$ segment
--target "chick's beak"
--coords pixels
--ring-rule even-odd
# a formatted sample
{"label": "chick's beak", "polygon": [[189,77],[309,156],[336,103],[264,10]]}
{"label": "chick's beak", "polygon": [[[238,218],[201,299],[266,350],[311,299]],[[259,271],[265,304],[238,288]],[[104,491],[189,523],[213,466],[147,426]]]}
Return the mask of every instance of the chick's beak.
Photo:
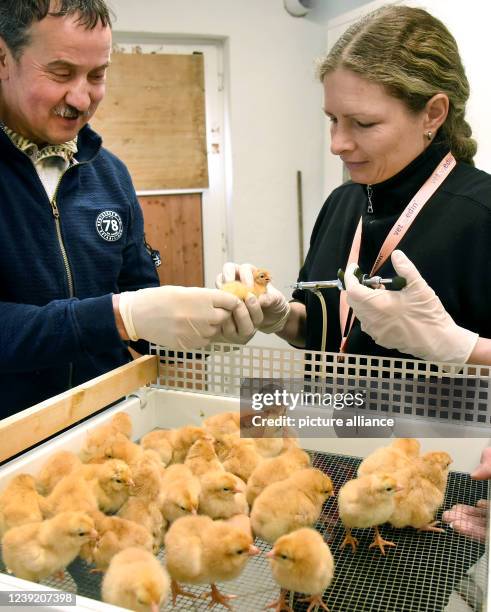
{"label": "chick's beak", "polygon": [[135,482],[131,479],[130,478],[127,482],[127,485],[130,487],[135,487]]}
{"label": "chick's beak", "polygon": [[159,604],[155,602],[151,602],[150,608],[151,606],[151,612],[159,612]]}
{"label": "chick's beak", "polygon": [[191,514],[193,515],[197,515],[197,510],[194,506],[191,510]]}
{"label": "chick's beak", "polygon": [[275,554],[274,549],[272,549],[265,554],[266,558],[275,558]]}
{"label": "chick's beak", "polygon": [[399,484],[397,484],[396,487],[395,492],[400,492],[404,490],[404,487]]}
{"label": "chick's beak", "polygon": [[92,540],[97,541],[97,540],[99,536],[98,532],[94,529],[89,532],[89,536],[90,540]]}
{"label": "chick's beak", "polygon": [[250,556],[254,556],[260,553],[260,552],[259,548],[253,545],[250,545],[248,552],[249,557]]}

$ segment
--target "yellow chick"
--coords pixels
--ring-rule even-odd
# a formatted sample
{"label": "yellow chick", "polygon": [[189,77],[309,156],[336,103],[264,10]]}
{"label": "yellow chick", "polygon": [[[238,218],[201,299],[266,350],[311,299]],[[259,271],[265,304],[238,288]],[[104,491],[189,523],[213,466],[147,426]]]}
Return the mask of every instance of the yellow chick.
{"label": "yellow chick", "polygon": [[222,285],[222,290],[231,293],[240,299],[244,301],[251,292],[257,297],[263,294],[267,291],[267,286],[271,280],[271,277],[269,271],[262,269],[257,269],[253,272],[254,284],[252,288],[244,284],[240,281],[232,281]]}
{"label": "yellow chick", "polygon": [[287,591],[293,591],[309,595],[299,600],[309,602],[307,612],[311,612],[317,605],[329,612],[327,605],[322,600],[323,593],[332,583],[334,572],[334,560],[329,547],[318,532],[309,528],[302,528],[279,538],[275,543],[273,549],[265,555],[270,561],[273,577],[281,588],[280,598],[267,608],[274,608],[275,612],[288,609],[285,598]]}
{"label": "yellow chick", "polygon": [[174,430],[173,443],[173,450],[172,463],[183,463],[191,446],[198,440],[204,439],[213,442],[213,436],[203,428],[191,425]]}
{"label": "yellow chick", "polygon": [[131,419],[127,413],[121,412],[114,415],[108,423],[101,426],[88,433],[84,444],[80,452],[80,458],[84,463],[89,461],[93,458],[101,455],[101,447],[105,447],[109,441],[119,433],[123,434],[126,438],[130,438],[132,434],[132,426]]}
{"label": "yellow chick", "polygon": [[12,528],[5,534],[2,540],[2,553],[4,562],[7,568],[16,576],[23,579],[37,582],[57,572],[61,571],[74,560],[79,553],[81,546],[97,537],[93,519],[85,513],[79,512],[66,512],[46,521],[31,523]]}
{"label": "yellow chick", "polygon": [[211,416],[203,420],[203,427],[216,439],[220,439],[224,434],[239,433],[240,429],[240,412],[226,412]]}
{"label": "yellow chick", "polygon": [[213,442],[207,439],[199,439],[191,446],[184,461],[184,465],[188,466],[194,475],[200,477],[210,472],[225,472],[224,468],[217,456]]}
{"label": "yellow chick", "polygon": [[172,524],[165,538],[167,569],[171,577],[171,586],[174,605],[178,594],[197,597],[182,589],[178,583],[199,584],[211,584],[211,590],[209,594],[211,598],[210,607],[214,604],[219,603],[232,610],[228,602],[234,596],[222,595],[214,583],[232,580],[238,577],[244,568],[249,556],[258,554],[259,550],[254,546],[252,537],[242,529],[221,521],[215,521],[205,516],[190,516],[181,518]]}
{"label": "yellow chick", "polygon": [[117,515],[122,518],[135,522],[143,526],[152,534],[154,541],[153,551],[156,555],[162,543],[163,534],[163,530],[166,526],[160,509],[161,501],[161,477],[158,467],[152,463],[143,462],[133,468],[133,476],[135,485],[129,498],[118,511]]}
{"label": "yellow chick", "polygon": [[100,445],[103,453],[102,460],[113,459],[118,459],[125,462],[127,465],[132,466],[141,460],[144,455],[144,449],[140,446],[130,441],[122,434],[118,433],[112,438],[106,446]]}
{"label": "yellow chick", "polygon": [[400,471],[396,474],[402,490],[395,495],[395,508],[388,521],[395,527],[400,528],[410,526],[422,531],[444,532],[444,529],[436,527],[437,522],[434,518],[437,511],[443,504],[449,467],[452,462],[450,455],[445,452],[429,452],[422,456],[415,465]]}
{"label": "yellow chick", "polygon": [[255,534],[269,543],[274,543],[279,537],[302,527],[312,526],[320,516],[323,504],[333,493],[333,485],[331,479],[321,471],[315,468],[306,468],[296,472],[286,479],[269,485],[260,494],[255,501],[251,513],[251,524]]}
{"label": "yellow chick", "polygon": [[292,447],[281,455],[265,460],[258,465],[251,475],[247,483],[246,498],[251,507],[256,498],[268,485],[285,479],[299,469],[310,467],[310,457],[306,452],[296,447]]}
{"label": "yellow chick", "polygon": [[262,437],[260,438],[253,438],[256,448],[260,455],[264,458],[269,458],[278,456],[283,451],[284,447],[284,442],[283,437]]}
{"label": "yellow chick", "polygon": [[359,542],[351,533],[351,528],[365,528],[374,527],[375,537],[369,548],[378,546],[383,555],[385,555],[384,546],[396,546],[393,542],[384,540],[380,534],[378,526],[386,522],[394,512],[395,506],[395,495],[399,488],[394,477],[384,474],[369,474],[349,481],[342,486],[338,495],[339,515],[347,533],[341,545],[341,549],[350,544],[354,553]]}
{"label": "yellow chick", "polygon": [[205,514],[213,519],[225,519],[233,516],[237,514],[249,514],[249,508],[245,496],[245,483],[233,474],[226,472],[211,472],[201,478],[201,491],[199,499],[199,514]]}
{"label": "yellow chick", "polygon": [[141,447],[147,451],[151,450],[157,452],[163,465],[166,466],[170,464],[172,460],[173,448],[171,440],[173,436],[173,432],[169,430],[153,430],[141,438],[140,443]]}
{"label": "yellow chick", "polygon": [[381,472],[391,474],[395,471],[409,466],[419,456],[420,448],[420,444],[417,439],[407,438],[395,439],[390,446],[377,449],[363,460],[358,469],[358,476]]}
{"label": "yellow chick", "polygon": [[43,520],[40,504],[41,499],[36,489],[36,484],[34,479],[31,475],[25,474],[19,474],[12,478],[5,489],[0,495],[0,536],[13,527],[19,526],[27,523],[38,522]]}
{"label": "yellow chick", "polygon": [[120,552],[114,556],[104,577],[102,584],[102,600],[107,603],[132,610],[136,612],[158,612],[161,605],[167,601],[170,590],[170,579],[166,571],[152,554],[139,548],[131,547]]}
{"label": "yellow chick", "polygon": [[253,439],[242,439],[233,434],[223,436],[216,446],[218,456],[227,472],[231,472],[240,478],[245,482],[247,482],[253,471],[264,460],[257,450]]}
{"label": "yellow chick", "polygon": [[199,479],[195,476],[187,466],[180,464],[176,464],[168,467],[163,475],[161,489],[162,498],[161,511],[165,520],[171,523],[177,519],[188,514],[196,514],[197,512],[201,487]]}
{"label": "yellow chick", "polygon": [[128,498],[130,487],[134,486],[131,471],[127,464],[119,460],[113,459],[101,464],[94,464],[84,465],[61,480],[55,487],[52,492],[44,501],[42,509],[45,515],[50,516],[63,511],[78,509],[88,512],[99,509],[104,512],[116,512]]}
{"label": "yellow chick", "polygon": [[78,456],[72,452],[63,450],[57,452],[50,456],[39,472],[36,477],[36,485],[39,492],[43,495],[47,495],[52,492],[53,488],[62,478],[81,466],[82,463]]}
{"label": "yellow chick", "polygon": [[129,547],[137,547],[152,552],[153,548],[153,539],[151,534],[142,526],[132,521],[115,516],[107,516],[100,512],[95,512],[91,514],[94,519],[96,529],[99,535],[95,542],[87,546],[81,551],[81,555],[87,562],[94,563],[99,570],[106,570],[112,558],[121,551]]}

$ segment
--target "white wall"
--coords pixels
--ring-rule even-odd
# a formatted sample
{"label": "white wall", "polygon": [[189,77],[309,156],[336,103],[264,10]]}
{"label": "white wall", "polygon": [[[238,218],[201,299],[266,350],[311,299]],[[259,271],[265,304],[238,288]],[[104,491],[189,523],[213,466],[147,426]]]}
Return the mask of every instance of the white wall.
{"label": "white wall", "polygon": [[[296,171],[301,170],[303,174],[305,208],[308,212],[305,224],[305,242],[307,246],[313,221],[321,203],[324,123],[321,108],[321,85],[315,81],[313,60],[324,52],[326,36],[325,21],[322,17],[294,18],[285,11],[282,0],[147,0],[143,3],[136,3],[132,0],[112,0],[111,4],[117,17],[114,31],[157,33],[226,38],[227,65],[225,86],[229,94],[229,102],[233,184],[232,197],[233,228],[231,234],[234,260],[242,262],[249,261],[271,269],[276,286],[287,291],[286,286],[296,280],[298,266]],[[271,344],[272,339],[261,335],[263,342]]]}

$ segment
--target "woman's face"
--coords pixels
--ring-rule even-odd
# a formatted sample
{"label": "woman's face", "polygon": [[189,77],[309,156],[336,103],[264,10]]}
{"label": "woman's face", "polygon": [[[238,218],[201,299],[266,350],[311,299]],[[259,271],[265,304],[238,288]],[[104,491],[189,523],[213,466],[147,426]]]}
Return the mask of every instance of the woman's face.
{"label": "woman's face", "polygon": [[410,112],[403,102],[387,94],[383,86],[369,81],[346,69],[338,69],[324,77],[324,110],[331,122],[331,152],[339,156],[345,164],[354,183],[375,184],[386,180],[398,173],[422,152],[429,143],[425,131],[426,111],[417,114]]}

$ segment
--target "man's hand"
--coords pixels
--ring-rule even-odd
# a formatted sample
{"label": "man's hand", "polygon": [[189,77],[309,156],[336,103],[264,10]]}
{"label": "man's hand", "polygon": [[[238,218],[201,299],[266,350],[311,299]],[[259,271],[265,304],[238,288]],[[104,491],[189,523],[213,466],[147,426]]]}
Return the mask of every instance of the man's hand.
{"label": "man's hand", "polygon": [[477,480],[484,480],[491,479],[491,447],[486,447],[482,452],[479,466],[471,473],[471,478]]}
{"label": "man's hand", "polygon": [[383,289],[371,289],[360,284],[354,273],[357,264],[349,264],[344,275],[348,302],[361,325],[361,329],[371,336],[376,343],[387,348],[410,354],[425,360],[461,364],[466,363],[478,339],[478,335],[457,325],[445,310],[440,300],[421,276],[410,260],[400,251],[393,251],[392,262],[397,274],[406,278],[407,286],[399,291],[390,291]]}
{"label": "man's hand", "polygon": [[[238,329],[237,316],[242,317],[242,328],[246,330],[257,329],[265,333],[275,333],[282,330],[287,321],[290,309],[288,302],[281,292],[269,283],[265,293],[257,298],[251,293],[246,300],[246,310],[238,308],[233,317]],[[217,288],[221,288],[224,283],[240,280],[244,284],[252,289],[254,285],[254,272],[257,268],[251,264],[236,264],[228,261],[223,267],[222,273],[217,276],[216,283]]]}
{"label": "man's hand", "polygon": [[222,325],[231,318],[232,313],[240,304],[240,300],[233,295],[213,289],[180,287],[176,286],[165,286],[121,293],[119,300],[119,309],[128,337],[132,340],[144,339],[153,343],[177,349],[191,349],[205,346],[218,334]]}

